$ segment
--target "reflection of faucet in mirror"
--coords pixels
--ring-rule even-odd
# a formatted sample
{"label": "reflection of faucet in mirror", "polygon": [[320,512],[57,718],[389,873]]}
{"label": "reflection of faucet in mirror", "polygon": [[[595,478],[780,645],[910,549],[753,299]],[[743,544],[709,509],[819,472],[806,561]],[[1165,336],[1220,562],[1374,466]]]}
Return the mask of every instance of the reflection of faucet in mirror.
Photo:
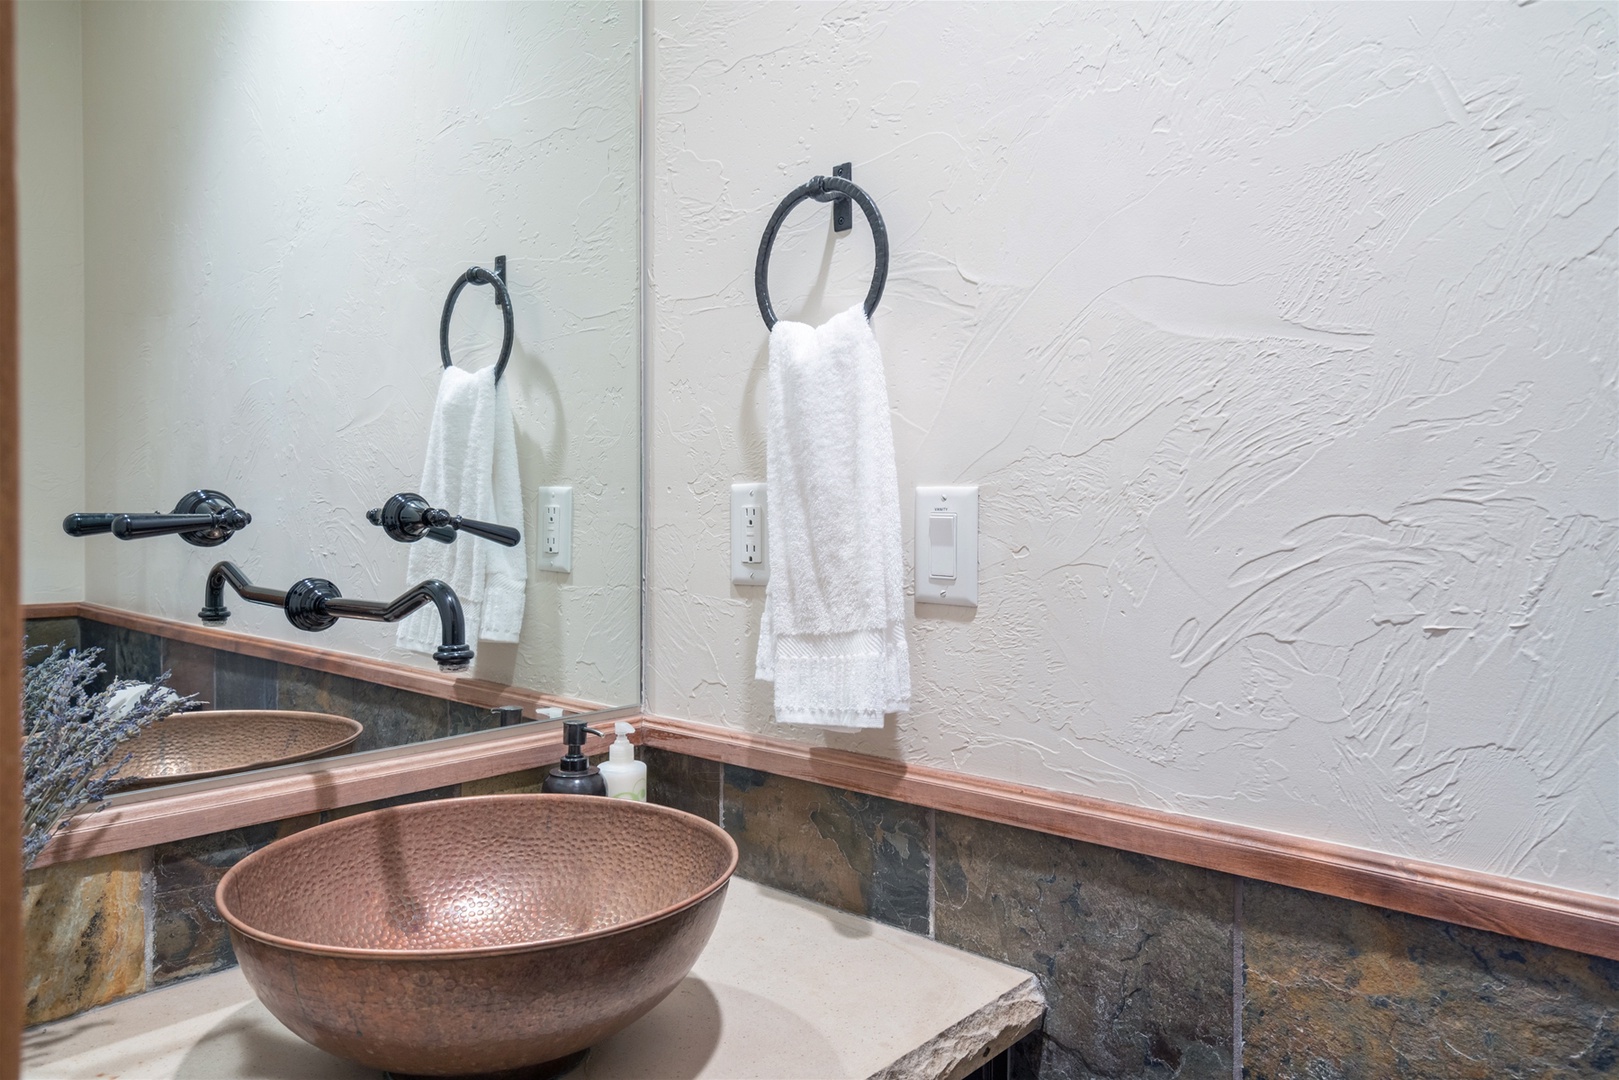
{"label": "reflection of faucet in mirror", "polygon": [[69,536],[80,537],[110,532],[120,539],[129,540],[178,533],[184,541],[196,546],[209,547],[221,544],[251,522],[251,515],[239,509],[224,493],[207,489],[199,489],[182,496],[171,513],[132,514],[110,513],[74,513],[66,516],[61,526]]}
{"label": "reflection of faucet in mirror", "polygon": [[436,579],[425,580],[389,602],[344,599],[333,582],[316,578],[301,579],[284,592],[254,585],[233,562],[226,561],[216,564],[207,577],[204,607],[197,614],[204,623],[222,625],[231,615],[223,602],[223,587],[228,582],[244,601],[282,607],[290,623],[301,630],[316,632],[331,628],[340,617],[390,623],[399,621],[430,602],[436,606],[441,620],[442,642],[432,656],[443,671],[466,671],[475,653],[465,642],[464,616],[459,598],[449,585]]}
{"label": "reflection of faucet in mirror", "polygon": [[522,541],[518,529],[461,517],[443,509],[431,507],[421,495],[409,492],[392,495],[382,508],[369,510],[366,515],[369,522],[382,527],[389,537],[399,542],[412,543],[426,536],[442,543],[454,543],[456,531],[463,531],[508,547],[515,547]]}

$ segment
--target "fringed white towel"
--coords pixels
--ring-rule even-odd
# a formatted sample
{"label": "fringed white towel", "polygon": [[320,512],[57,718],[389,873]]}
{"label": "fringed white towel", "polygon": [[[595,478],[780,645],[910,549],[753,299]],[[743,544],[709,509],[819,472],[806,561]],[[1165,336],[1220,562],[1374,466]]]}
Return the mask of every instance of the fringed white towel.
{"label": "fringed white towel", "polygon": [[[431,505],[468,518],[521,528],[522,508],[514,428],[506,387],[497,384],[492,367],[470,372],[452,367],[444,368],[431,426],[419,492]],[[516,642],[521,631],[527,566],[525,545],[509,548],[462,533],[450,546],[425,538],[409,546],[407,577],[412,584],[427,578],[442,579],[454,589],[463,607],[468,641]],[[428,606],[401,622],[396,636],[399,647],[430,654],[441,644],[441,624],[436,611]]]}
{"label": "fringed white towel", "polygon": [[766,527],[770,568],[756,662],[756,678],[773,681],[777,722],[860,728],[882,727],[885,713],[909,711],[910,695],[897,475],[884,372],[878,345],[862,308],[857,306],[818,327],[782,320],[772,329],[769,346]]}

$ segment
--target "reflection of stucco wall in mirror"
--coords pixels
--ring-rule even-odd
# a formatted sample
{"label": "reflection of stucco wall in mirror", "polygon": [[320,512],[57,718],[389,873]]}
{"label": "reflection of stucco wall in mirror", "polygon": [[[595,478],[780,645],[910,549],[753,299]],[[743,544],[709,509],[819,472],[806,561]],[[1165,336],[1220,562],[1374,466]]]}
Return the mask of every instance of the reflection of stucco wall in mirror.
{"label": "reflection of stucco wall in mirror", "polygon": [[[516,422],[530,567],[523,635],[517,647],[477,643],[476,676],[604,703],[634,702],[639,694],[638,145],[638,5],[582,2],[533,4],[89,4],[22,16],[23,51],[46,46],[83,67],[77,87],[53,67],[65,97],[41,103],[42,85],[22,86],[23,112],[72,126],[82,116],[82,148],[23,138],[25,265],[70,249],[72,187],[26,159],[40,146],[68,173],[82,159],[83,354],[83,476],[28,486],[27,601],[81,599],[192,621],[209,565],[229,557],[258,583],[280,589],[307,575],[332,579],[348,597],[388,600],[405,589],[407,551],[363,519],[393,491],[416,489],[439,375],[438,323],[446,292],[465,267],[508,257],[517,339],[506,375]],[[254,525],[219,549],[195,549],[171,537],[128,543],[104,537],[70,541],[57,524],[71,510],[167,510],[184,490],[217,487],[254,515]],[[274,609],[235,603],[230,629],[431,667],[430,659],[394,650],[392,628],[346,622],[317,637],[298,632]],[[34,364],[24,393],[56,391],[52,403],[28,401],[30,473],[76,439],[73,395]],[[534,568],[538,486],[574,487],[574,572],[563,577]],[[491,364],[501,329],[489,288],[468,288],[458,306],[451,345],[460,367]],[[38,347],[72,359],[74,342],[46,326],[44,290],[35,290],[24,323]]]}

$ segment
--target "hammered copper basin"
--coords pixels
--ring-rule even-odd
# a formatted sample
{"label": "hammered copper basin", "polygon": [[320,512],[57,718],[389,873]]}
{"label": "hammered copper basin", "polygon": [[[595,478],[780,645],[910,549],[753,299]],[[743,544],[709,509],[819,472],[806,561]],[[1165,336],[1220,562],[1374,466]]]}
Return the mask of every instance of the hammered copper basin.
{"label": "hammered copper basin", "polygon": [[180,712],[154,723],[119,747],[130,754],[111,781],[114,788],[128,788],[183,781],[304,760],[335,753],[352,746],[364,727],[351,718],[321,713],[272,710]]}
{"label": "hammered copper basin", "polygon": [[670,808],[592,796],[512,795],[454,799],[390,808],[332,822],[286,837],[244,858],[223,877],[216,896],[244,975],[268,1010],[300,1037],[332,1054],[393,1073],[442,1076],[490,1073],[557,1061],[584,1049],[648,1012],[684,978],[711,936],[737,857],[737,846],[719,826]]}

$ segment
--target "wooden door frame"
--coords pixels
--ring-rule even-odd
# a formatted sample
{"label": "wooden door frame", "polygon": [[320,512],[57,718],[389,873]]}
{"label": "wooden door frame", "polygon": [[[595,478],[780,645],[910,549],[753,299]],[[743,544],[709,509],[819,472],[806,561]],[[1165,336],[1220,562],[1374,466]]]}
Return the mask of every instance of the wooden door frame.
{"label": "wooden door frame", "polygon": [[0,731],[6,733],[0,739],[0,943],[0,1026],[0,1079],[19,1076],[23,1004],[21,793],[22,783],[20,721],[22,621],[20,599],[20,531],[16,509],[20,504],[18,352],[19,348],[15,128],[15,0],[0,0],[0,154],[5,164],[0,170],[0,507],[7,511],[0,514]]}

